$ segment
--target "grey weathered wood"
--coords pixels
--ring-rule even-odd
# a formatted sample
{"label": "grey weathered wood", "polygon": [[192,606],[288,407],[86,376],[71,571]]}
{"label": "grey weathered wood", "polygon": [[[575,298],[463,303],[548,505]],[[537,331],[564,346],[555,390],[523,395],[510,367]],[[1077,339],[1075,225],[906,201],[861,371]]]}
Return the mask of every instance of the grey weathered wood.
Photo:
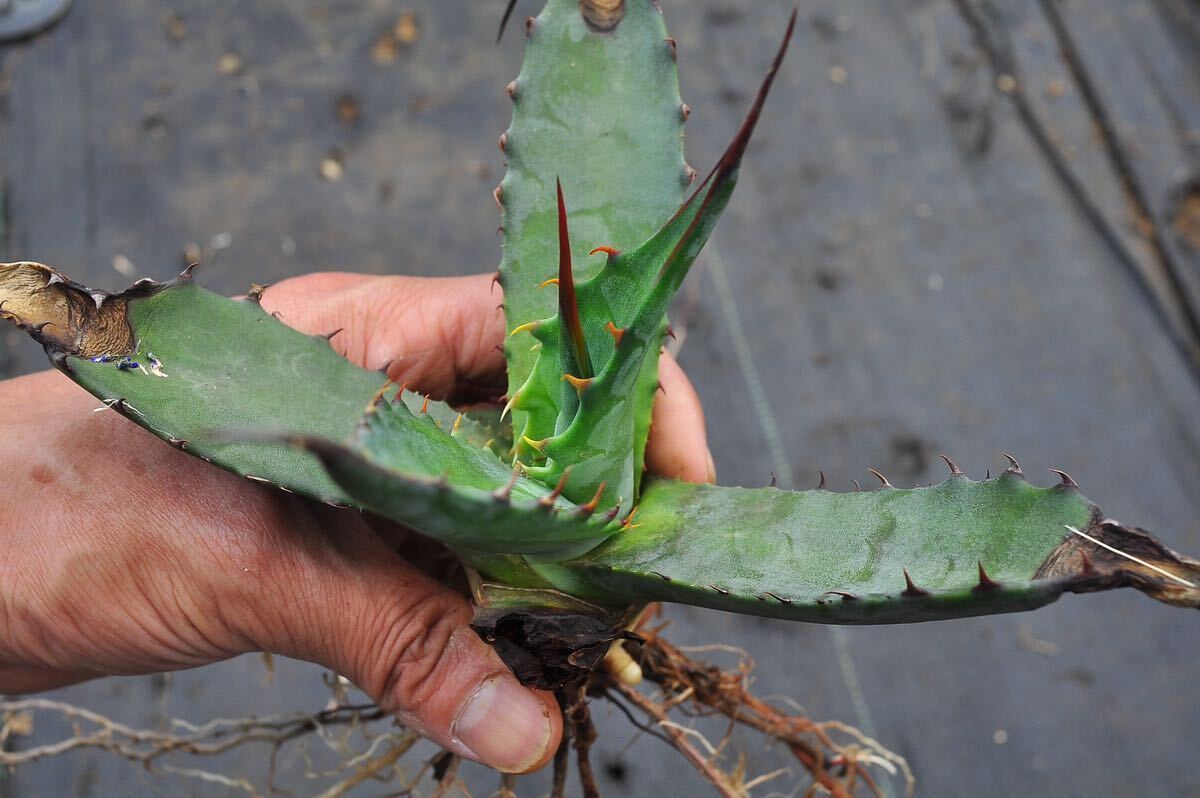
{"label": "grey weathered wood", "polygon": [[[1195,281],[1171,291],[1078,81],[1093,80],[1139,187],[1170,237],[1173,187],[1197,175],[1200,75],[1197,12],[1181,0],[1081,0],[1056,6],[1077,47],[1084,74],[1065,63],[1044,5],[1033,0],[991,3],[989,21],[1010,39],[1026,102],[1113,240],[1087,213],[996,76],[959,4],[946,0],[886,3],[813,0],[800,9],[806,22],[780,79],[715,242],[788,462],[800,486],[815,484],[819,467],[842,489],[879,467],[896,485],[940,479],[942,451],[977,477],[1002,465],[999,449],[1014,451],[1031,475],[1065,467],[1115,517],[1146,525],[1182,551],[1200,552],[1197,373],[1177,345],[1195,346],[1183,318]],[[499,11],[458,2],[419,6],[420,38],[385,67],[371,60],[371,44],[396,19],[390,6],[122,1],[81,5],[54,33],[4,54],[11,78],[1,130],[8,195],[8,255],[46,259],[107,288],[126,282],[110,266],[119,253],[156,279],[177,271],[185,244],[231,235],[203,278],[225,292],[323,267],[445,275],[491,269],[498,255],[490,188],[502,173],[494,138],[508,121],[502,86],[519,65],[519,24],[499,48],[491,44]],[[910,757],[926,795],[1186,795],[1200,793],[1191,742],[1200,721],[1197,619],[1128,593],[1065,600],[1035,615],[843,632],[876,737]],[[721,151],[780,31],[786,4],[664,3],[679,48],[691,162],[702,169]],[[708,257],[674,319],[687,336],[680,356],[703,396],[722,482],[765,485],[775,469]],[[270,689],[255,658],[245,658],[169,680],[108,680],[63,691],[64,696],[137,723],[312,706],[325,699],[314,669],[284,662]],[[813,715],[861,722],[834,634],[824,629],[672,608],[678,640],[745,645],[758,659],[758,690],[797,698]],[[85,754],[17,773],[10,796],[215,792]],[[625,766],[625,782],[606,777],[610,794],[677,795],[698,786],[679,760],[651,739],[627,749],[629,726],[599,710],[606,732],[596,760]],[[4,350],[20,370],[39,362],[36,348],[6,336]],[[752,771],[773,769],[783,756],[746,738]],[[334,148],[344,153],[345,178],[322,182],[318,163]],[[235,753],[222,766],[261,775],[263,751]],[[347,128],[334,111],[343,93],[358,98],[362,120]],[[183,14],[188,35],[172,43],[161,23],[170,10]],[[1194,273],[1197,253],[1167,236],[1169,255]],[[234,50],[243,56],[241,75],[219,75],[218,58]],[[494,779],[474,773],[475,795],[494,789]]]}

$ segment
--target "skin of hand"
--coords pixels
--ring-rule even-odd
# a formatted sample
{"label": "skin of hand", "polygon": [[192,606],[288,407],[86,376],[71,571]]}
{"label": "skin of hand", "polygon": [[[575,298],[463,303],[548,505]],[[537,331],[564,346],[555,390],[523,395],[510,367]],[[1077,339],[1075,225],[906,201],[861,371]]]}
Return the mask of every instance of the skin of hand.
{"label": "skin of hand", "polygon": [[[561,716],[553,695],[521,687],[495,654],[468,627],[472,611],[463,595],[424,573],[395,551],[362,514],[329,508],[238,478],[166,446],[114,412],[95,412],[97,401],[57,372],[45,372],[0,383],[0,459],[6,464],[5,495],[0,510],[0,693],[36,692],[106,675],[131,675],[193,667],[258,650],[312,661],[348,677],[382,707],[447,749],[510,773],[535,770],[550,760],[562,735]],[[390,378],[439,398],[504,392],[502,292],[489,275],[434,279],[323,273],[288,280],[268,290],[262,304],[290,325],[308,333],[342,330],[331,342],[347,358],[369,369],[387,368]],[[699,398],[676,363],[664,356],[647,455],[648,467],[658,474],[697,482],[714,480]]]}

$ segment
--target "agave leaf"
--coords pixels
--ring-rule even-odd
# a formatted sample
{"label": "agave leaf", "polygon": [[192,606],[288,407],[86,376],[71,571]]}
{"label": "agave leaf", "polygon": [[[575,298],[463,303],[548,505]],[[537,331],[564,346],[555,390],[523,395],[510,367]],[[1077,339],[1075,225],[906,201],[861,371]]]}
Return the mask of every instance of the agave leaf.
{"label": "agave leaf", "polygon": [[[323,501],[347,505],[352,500],[325,473],[317,459],[305,452],[260,441],[230,441],[228,431],[257,432],[281,431],[336,440],[347,439],[386,379],[383,375],[357,367],[335,352],[326,338],[299,333],[267,313],[251,298],[233,301],[194,285],[188,273],[173,283],[143,281],[118,295],[89,290],[45,265],[25,262],[0,265],[0,313],[38,338],[57,367],[112,408],[179,448],[235,473]],[[475,442],[497,438],[486,426],[464,417],[455,435]],[[428,412],[450,426],[459,414],[443,403],[429,402]],[[406,395],[409,403],[425,400]],[[491,444],[503,450],[502,440]]]}
{"label": "agave leaf", "polygon": [[[976,483],[957,473],[937,486],[905,490],[888,487],[875,491],[840,494],[822,490],[800,492],[719,487],[652,479],[632,521],[602,545],[569,562],[533,565],[530,586],[548,586],[587,600],[614,605],[640,601],[677,602],[754,615],[834,624],[903,623],[1034,609],[1068,592],[1088,592],[1130,585],[1159,600],[1184,607],[1200,608],[1200,563],[1170,551],[1144,532],[1107,519],[1071,482],[1049,488],[1035,487],[1011,470],[994,479]],[[1140,563],[1112,550],[1135,556]]]}
{"label": "agave leaf", "polygon": [[587,551],[610,535],[614,513],[598,512],[600,497],[580,506],[561,497],[561,485],[554,489],[520,475],[523,468],[506,465],[489,450],[477,448],[458,440],[427,414],[415,414],[402,402],[379,401],[367,415],[349,444],[341,445],[322,439],[291,435],[290,442],[316,453],[334,480],[361,506],[425,533],[470,557],[474,553],[516,554],[555,560],[569,558]]}
{"label": "agave leaf", "polygon": [[[742,159],[791,38],[796,18],[793,13],[778,49],[746,117],[718,163],[682,207],[650,239],[628,252],[611,251],[602,270],[576,289],[572,277],[566,213],[561,186],[558,190],[559,240],[559,315],[535,326],[542,344],[534,374],[550,371],[542,360],[556,360],[567,383],[553,437],[523,441],[548,461],[530,472],[545,481],[557,480],[568,468],[572,470],[565,492],[570,497],[587,496],[604,486],[606,498],[622,502],[623,509],[630,509],[637,501],[641,472],[637,466],[645,441],[638,419],[649,412],[653,397],[638,390],[648,362],[655,361],[666,329],[666,311],[732,195]],[[557,349],[547,346],[553,334],[561,341]]]}
{"label": "agave leaf", "polygon": [[[572,205],[572,250],[576,279],[585,280],[600,268],[604,260],[586,254],[596,246],[633,247],[648,238],[662,221],[676,211],[693,174],[682,158],[682,125],[687,112],[679,96],[674,51],[658,9],[646,0],[625,3],[623,17],[617,27],[602,31],[589,27],[576,0],[551,0],[530,24],[523,68],[508,90],[515,106],[511,125],[500,140],[509,165],[495,196],[501,205],[505,250],[498,275],[505,292],[505,312],[509,331],[555,315],[556,299],[553,289],[539,287],[555,275],[559,263],[555,182],[559,178]],[[515,439],[539,440],[555,434],[564,384],[557,359],[539,362],[534,346],[557,353],[559,344],[556,332],[546,328],[535,342],[524,336],[510,337],[505,344]],[[637,390],[644,398],[637,420],[635,471],[639,479],[650,418],[649,407],[657,379],[657,348],[643,364]],[[527,448],[519,452],[528,462],[536,452]]]}

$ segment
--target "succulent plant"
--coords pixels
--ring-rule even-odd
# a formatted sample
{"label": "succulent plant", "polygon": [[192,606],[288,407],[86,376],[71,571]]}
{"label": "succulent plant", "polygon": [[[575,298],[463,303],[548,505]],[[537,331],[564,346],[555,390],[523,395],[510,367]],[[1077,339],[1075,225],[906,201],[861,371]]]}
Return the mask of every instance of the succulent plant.
{"label": "succulent plant", "polygon": [[[695,173],[682,158],[682,127],[689,113],[679,96],[673,44],[651,0],[615,4],[553,0],[529,23],[525,66],[507,89],[515,107],[511,127],[499,138],[509,169],[495,196],[503,211],[504,256],[497,277],[504,296],[509,393],[504,407],[460,410],[395,386],[337,356],[325,338],[298,334],[260,308],[261,287],[230,300],[196,286],[189,270],[169,284],[141,281],[118,295],[89,290],[47,266],[27,261],[0,265],[0,312],[43,344],[54,365],[116,411],[178,448],[245,477],[332,504],[368,509],[419,530],[452,549],[473,573],[479,630],[506,654],[529,683],[553,686],[599,658],[574,656],[618,635],[631,609],[652,601],[678,602],[742,613],[821,623],[901,623],[1033,609],[1062,595],[1131,586],[1172,605],[1200,608],[1200,562],[1175,554],[1142,530],[1107,519],[1064,471],[1052,487],[1032,486],[1013,457],[1007,470],[982,482],[972,481],[947,457],[948,478],[940,484],[903,490],[878,473],[879,490],[850,492],[761,490],[687,484],[646,475],[644,457],[668,307],[732,194],[742,158],[788,44],[794,18],[741,127],[712,171],[691,190]],[[567,618],[579,634],[576,646],[552,658],[537,623]]]}

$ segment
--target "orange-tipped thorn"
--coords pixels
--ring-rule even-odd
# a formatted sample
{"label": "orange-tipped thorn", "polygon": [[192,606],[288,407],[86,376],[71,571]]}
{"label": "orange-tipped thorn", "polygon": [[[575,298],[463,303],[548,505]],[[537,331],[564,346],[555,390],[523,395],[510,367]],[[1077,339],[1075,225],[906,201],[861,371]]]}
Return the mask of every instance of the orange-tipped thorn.
{"label": "orange-tipped thorn", "polygon": [[608,321],[605,326],[605,330],[613,337],[615,345],[619,346],[626,330],[621,328],[616,327],[612,321]]}
{"label": "orange-tipped thorn", "polygon": [[553,507],[556,501],[561,495],[564,489],[570,473],[570,468],[566,468],[563,472],[558,482],[553,490],[548,494],[539,500],[539,505],[544,508],[548,509]]}
{"label": "orange-tipped thorn", "polygon": [[517,335],[518,333],[536,330],[540,323],[539,319],[515,327],[509,334],[510,337]]}
{"label": "orange-tipped thorn", "polygon": [[544,288],[551,285],[559,285],[559,277],[553,277],[546,280],[539,284],[539,288]]}
{"label": "orange-tipped thorn", "polygon": [[371,413],[375,412],[380,404],[384,402],[384,398],[389,388],[393,386],[394,382],[389,378],[385,382],[381,388],[375,393],[368,404],[366,412]]}
{"label": "orange-tipped thorn", "polygon": [[621,527],[624,529],[633,529],[638,527],[641,525],[633,523],[633,520],[641,506],[639,504],[632,509],[630,513],[621,523]]}
{"label": "orange-tipped thorn", "polygon": [[507,401],[502,410],[501,419],[502,421],[510,411],[516,404],[520,396],[520,392],[517,392]]}
{"label": "orange-tipped thorn", "polygon": [[499,489],[493,493],[494,498],[498,501],[507,503],[510,499],[512,491],[521,474],[521,469],[519,465],[514,468],[506,485]]}
{"label": "orange-tipped thorn", "polygon": [[606,486],[606,482],[601,482],[596,492],[591,500],[578,508],[578,514],[585,516],[590,516],[596,511]]}
{"label": "orange-tipped thorn", "polygon": [[427,415],[430,397],[429,395],[426,395],[423,402],[420,414]]}
{"label": "orange-tipped thorn", "polygon": [[457,416],[453,424],[451,432],[452,435],[456,434],[460,429],[464,414],[460,412]]}
{"label": "orange-tipped thorn", "polygon": [[610,246],[598,246],[589,252],[589,256],[592,255],[603,252],[609,257],[614,257],[619,254],[618,250]]}
{"label": "orange-tipped thorn", "polygon": [[563,373],[562,380],[570,383],[575,389],[578,394],[582,394],[592,383],[592,378],[583,379],[570,374]]}

